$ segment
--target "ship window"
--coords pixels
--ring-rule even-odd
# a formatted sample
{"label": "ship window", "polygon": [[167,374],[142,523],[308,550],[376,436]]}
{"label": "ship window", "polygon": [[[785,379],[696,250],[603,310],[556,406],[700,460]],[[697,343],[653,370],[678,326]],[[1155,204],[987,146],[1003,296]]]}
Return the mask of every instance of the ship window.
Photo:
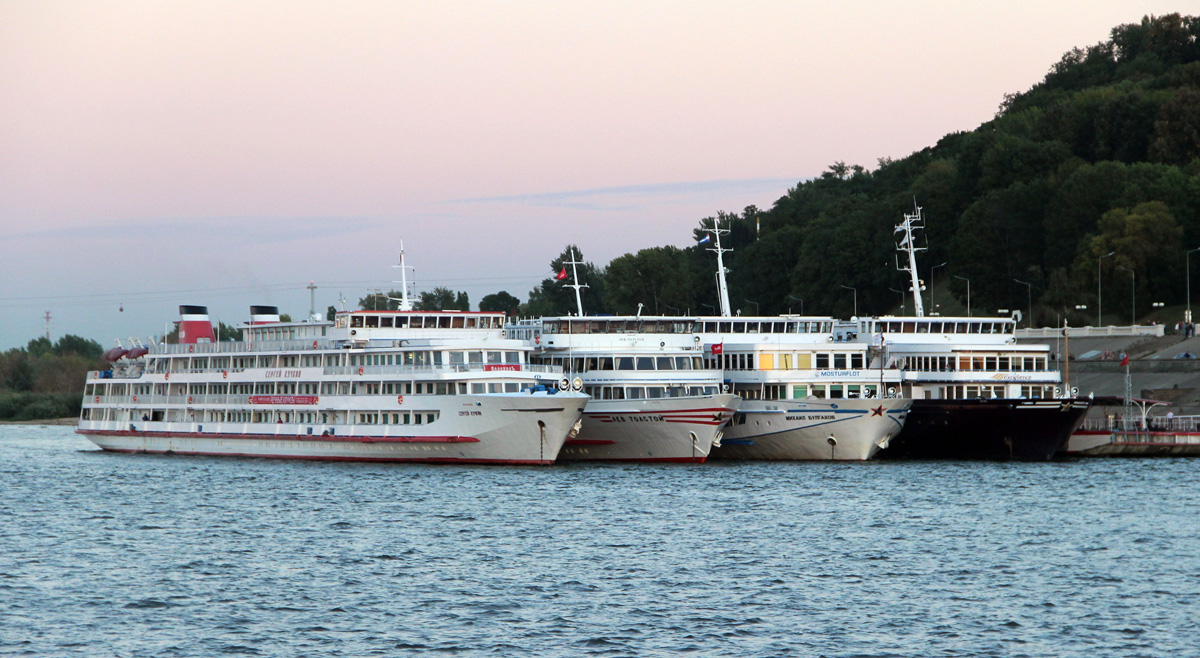
{"label": "ship window", "polygon": [[483,394],[485,391],[485,384],[477,382],[473,382],[471,385],[471,394]]}
{"label": "ship window", "polygon": [[365,326],[368,328],[375,328],[379,327],[379,316],[371,315],[365,317]]}
{"label": "ship window", "polygon": [[661,387],[647,387],[647,398],[654,399],[660,398],[664,397],[664,389]]}
{"label": "ship window", "polygon": [[815,355],[815,369],[829,369],[829,354],[819,353]]}
{"label": "ship window", "polygon": [[659,370],[674,370],[674,360],[670,357],[657,357],[656,362],[656,368]]}
{"label": "ship window", "polygon": [[812,397],[823,399],[826,398],[826,389],[824,385],[814,384],[811,391]]}
{"label": "ship window", "polygon": [[506,393],[515,393],[519,392],[519,384],[514,382],[512,383],[504,383],[504,389]]}
{"label": "ship window", "polygon": [[450,355],[449,362],[452,365],[461,365],[465,363],[465,354],[462,352],[450,352],[449,355]]}
{"label": "ship window", "polygon": [[843,386],[835,384],[829,386],[829,398],[843,398]]}
{"label": "ship window", "polygon": [[861,389],[859,385],[847,385],[847,398],[859,398],[861,395]]}
{"label": "ship window", "polygon": [[613,370],[613,357],[600,357],[598,364],[598,370]]}
{"label": "ship window", "polygon": [[846,354],[842,353],[837,353],[833,355],[834,369],[846,369]]}
{"label": "ship window", "polygon": [[719,333],[731,333],[732,323],[730,322],[719,322]]}
{"label": "ship window", "polygon": [[464,328],[464,316],[455,316],[451,318],[451,328],[459,329]]}
{"label": "ship window", "polygon": [[452,318],[448,316],[443,316],[438,319],[438,327],[443,329],[450,328]]}
{"label": "ship window", "polygon": [[691,357],[675,357],[675,369],[680,370],[688,370],[692,369],[691,364]]}
{"label": "ship window", "polygon": [[361,328],[363,325],[363,317],[358,315],[350,316],[350,326],[354,328]]}
{"label": "ship window", "polygon": [[629,387],[627,390],[629,400],[630,399],[641,399],[645,397],[645,389],[642,387]]}
{"label": "ship window", "polygon": [[637,357],[636,362],[636,370],[654,370],[654,362],[652,357]]}
{"label": "ship window", "polygon": [[519,352],[515,351],[506,351],[505,354],[505,363],[515,364],[516,363],[520,363],[520,356]]}
{"label": "ship window", "polygon": [[483,363],[483,352],[473,352],[468,352],[468,362],[474,365],[478,365]]}
{"label": "ship window", "polygon": [[997,358],[993,356],[989,356],[985,358],[985,369],[988,371],[995,371],[997,364]]}
{"label": "ship window", "polygon": [[864,355],[860,353],[856,353],[851,355],[851,362],[850,367],[853,369],[862,369],[864,366]]}
{"label": "ship window", "polygon": [[488,383],[488,393],[502,393],[502,384],[498,383]]}
{"label": "ship window", "polygon": [[633,357],[624,356],[626,357],[617,357],[617,364],[618,370],[634,370],[634,361]]}

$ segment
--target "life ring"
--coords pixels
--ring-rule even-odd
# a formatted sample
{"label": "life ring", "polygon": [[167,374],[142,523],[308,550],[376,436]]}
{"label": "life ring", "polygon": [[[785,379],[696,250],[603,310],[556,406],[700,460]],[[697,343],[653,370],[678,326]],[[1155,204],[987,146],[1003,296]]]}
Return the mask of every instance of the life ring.
{"label": "life ring", "polygon": [[540,335],[536,335],[534,339],[535,344],[540,344],[541,342],[541,337]]}
{"label": "life ring", "polygon": [[363,375],[364,373],[364,369],[361,365],[358,369],[357,373],[360,375]]}
{"label": "life ring", "polygon": [[137,397],[136,395],[132,397],[132,402],[135,403],[137,402]]}
{"label": "life ring", "polygon": [[227,379],[228,376],[228,372],[225,370],[222,371],[223,377],[225,379]]}
{"label": "life ring", "polygon": [[194,351],[194,345],[189,345],[189,350],[188,348],[189,353],[195,352]]}
{"label": "life ring", "polygon": [[164,380],[169,379],[169,372],[165,373],[164,374]]}
{"label": "life ring", "polygon": [[192,396],[188,396],[187,403],[190,404],[193,402],[193,398]]}
{"label": "life ring", "polygon": [[403,404],[404,402],[404,396],[399,394],[397,398],[398,404]]}
{"label": "life ring", "polygon": [[313,349],[316,349],[318,346],[318,341],[314,340],[312,346]]}
{"label": "life ring", "polygon": [[94,399],[94,403],[98,403],[100,402],[100,398],[99,396],[95,396]]}

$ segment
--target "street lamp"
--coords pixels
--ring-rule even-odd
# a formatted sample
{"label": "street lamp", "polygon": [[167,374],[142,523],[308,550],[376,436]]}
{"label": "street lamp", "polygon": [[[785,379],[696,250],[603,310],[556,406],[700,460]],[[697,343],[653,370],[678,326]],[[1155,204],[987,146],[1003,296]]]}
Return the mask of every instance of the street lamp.
{"label": "street lamp", "polygon": [[1102,273],[1101,266],[1103,259],[1115,255],[1115,250],[1098,258],[1098,300],[1097,304],[1098,310],[1098,318],[1097,327],[1103,327],[1102,316]]}
{"label": "street lamp", "polygon": [[932,311],[934,307],[934,274],[935,270],[948,264],[948,260],[931,268],[931,271],[929,283],[930,298],[929,305]]}
{"label": "street lamp", "polygon": [[1027,320],[1027,328],[1031,328],[1032,320],[1032,296],[1031,292],[1032,290],[1032,286],[1030,283],[1014,279],[1013,280],[1018,283],[1027,286],[1028,300],[1028,304],[1029,316]]}
{"label": "street lamp", "polygon": [[952,275],[953,278],[963,280],[967,282],[967,311],[968,317],[971,317],[970,290],[970,279],[956,275]]}
{"label": "street lamp", "polygon": [[788,293],[787,298],[800,302],[801,306],[800,315],[804,314],[803,306],[804,304],[804,300],[789,294]]}
{"label": "street lamp", "polygon": [[1131,274],[1131,301],[1131,325],[1136,325],[1136,273],[1132,269],[1122,266],[1118,266],[1118,269],[1130,272]]}
{"label": "street lamp", "polygon": [[707,304],[701,303],[700,305],[703,307],[711,309],[714,316],[717,315],[717,310],[715,306]]}
{"label": "street lamp", "polygon": [[841,285],[842,288],[849,289],[853,290],[854,296],[854,311],[853,316],[857,317],[857,289],[851,286]]}
{"label": "street lamp", "polygon": [[1186,263],[1185,268],[1187,280],[1187,304],[1186,321],[1190,323],[1192,319],[1190,301],[1191,303],[1190,288],[1190,254],[1197,251],[1200,251],[1200,248],[1196,248],[1188,251],[1186,254]]}
{"label": "street lamp", "polygon": [[745,302],[750,304],[754,304],[756,309],[755,314],[757,317],[759,314],[759,304],[756,302],[746,299],[744,299]]}
{"label": "street lamp", "polygon": [[906,293],[897,289],[889,288],[889,290],[898,294],[899,294],[901,301],[901,316],[905,316],[905,305]]}

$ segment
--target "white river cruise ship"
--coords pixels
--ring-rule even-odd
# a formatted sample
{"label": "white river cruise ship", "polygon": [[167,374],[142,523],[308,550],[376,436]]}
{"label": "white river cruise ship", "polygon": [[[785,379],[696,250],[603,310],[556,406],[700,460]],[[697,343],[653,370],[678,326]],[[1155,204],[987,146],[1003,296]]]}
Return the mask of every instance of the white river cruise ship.
{"label": "white river cruise ship", "polygon": [[694,333],[695,319],[680,317],[602,316],[574,317],[567,316],[523,321],[509,327],[509,336],[524,338],[536,347],[533,362],[564,369],[565,377],[574,378],[591,399],[586,406],[579,436],[569,439],[559,457],[564,460],[614,460],[619,461],[704,462],[740,403],[739,398],[723,390],[719,372],[704,366],[702,346]]}
{"label": "white river cruise ship", "polygon": [[113,369],[89,373],[77,432],[109,451],[335,460],[529,464],[553,464],[567,436],[576,431],[587,397],[581,393],[555,390],[562,369],[529,363],[530,346],[503,336],[504,313],[439,311],[355,311],[338,313],[333,322],[281,322],[275,307],[254,307],[242,341],[217,343],[204,306],[183,306],[179,328],[180,344],[156,344],[108,353]]}

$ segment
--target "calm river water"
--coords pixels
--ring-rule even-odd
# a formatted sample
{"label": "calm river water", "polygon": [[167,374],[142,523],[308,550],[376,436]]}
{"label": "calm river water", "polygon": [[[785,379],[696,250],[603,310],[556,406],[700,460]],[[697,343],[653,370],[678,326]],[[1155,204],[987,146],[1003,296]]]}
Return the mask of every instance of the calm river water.
{"label": "calm river water", "polygon": [[0,426],[0,656],[387,656],[412,654],[482,656],[1200,656],[1200,462],[1193,460],[1090,460],[1042,464],[974,463],[725,463],[696,466],[601,465],[512,468],[345,464],[105,454],[63,427]]}

